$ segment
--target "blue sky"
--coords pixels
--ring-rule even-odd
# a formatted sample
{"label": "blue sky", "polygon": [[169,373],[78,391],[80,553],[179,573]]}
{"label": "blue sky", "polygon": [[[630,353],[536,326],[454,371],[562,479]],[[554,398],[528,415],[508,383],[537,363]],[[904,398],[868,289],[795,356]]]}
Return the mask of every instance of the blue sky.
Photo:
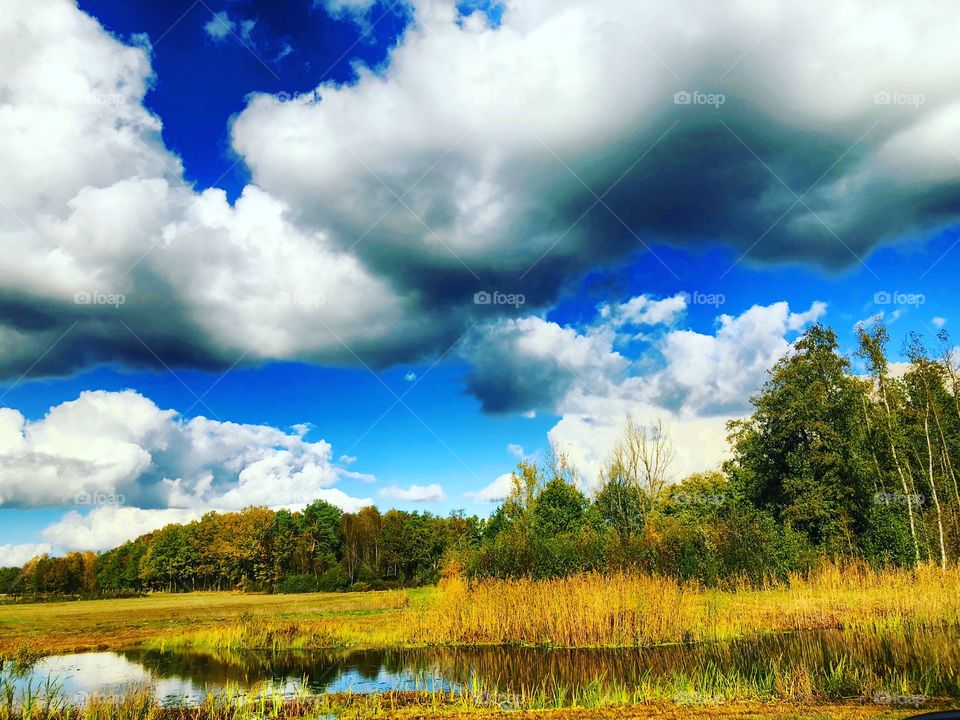
{"label": "blue sky", "polygon": [[[877,27],[877,60],[818,77],[794,64],[808,52],[835,61],[859,41],[800,29],[817,18],[782,7],[771,17],[735,10],[696,44],[683,32],[706,20],[685,4],[671,21],[649,5],[575,4],[562,11],[519,0],[502,4],[319,2],[139,2],[42,0],[38,10],[18,6],[30,30],[0,29],[30,47],[5,74],[37,78],[33,95],[9,80],[21,145],[0,148],[8,167],[26,151],[39,167],[2,192],[0,232],[13,268],[0,277],[0,371],[0,565],[43,550],[100,549],[168,521],[254,504],[294,507],[319,494],[341,504],[487,514],[520,456],[544,458],[552,441],[575,460],[588,489],[624,417],[668,418],[682,458],[677,475],[719,463],[725,419],[745,413],[766,368],[811,321],[832,324],[845,351],[853,352],[854,324],[883,312],[895,355],[909,330],[933,336],[956,320],[960,111],[952,75],[883,42],[883,18],[858,5],[863,28]],[[903,8],[903,33],[936,49],[947,37]],[[476,305],[475,293],[522,294],[520,305]],[[566,48],[571,27],[608,27],[606,42],[588,33]]]}

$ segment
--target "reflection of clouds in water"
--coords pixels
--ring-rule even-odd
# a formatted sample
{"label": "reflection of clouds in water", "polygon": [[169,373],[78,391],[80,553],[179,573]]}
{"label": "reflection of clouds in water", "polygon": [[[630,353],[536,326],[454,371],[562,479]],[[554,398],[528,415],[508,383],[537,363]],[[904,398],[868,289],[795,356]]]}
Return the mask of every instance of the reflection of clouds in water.
{"label": "reflection of clouds in water", "polygon": [[[464,690],[475,677],[483,687],[513,695],[536,688],[549,693],[558,686],[577,691],[599,682],[604,687],[636,687],[653,682],[672,683],[677,676],[694,677],[709,667],[726,676],[752,676],[769,672],[772,657],[785,667],[798,666],[817,676],[826,677],[837,662],[853,662],[886,680],[927,688],[927,694],[958,697],[954,675],[930,669],[960,667],[960,636],[955,628],[917,631],[908,636],[876,637],[841,629],[780,634],[690,646],[662,646],[632,649],[545,650],[537,648],[439,648],[393,651],[364,651],[347,654],[322,652],[277,655],[257,652],[224,655],[164,653],[150,650],[130,651],[125,655],[98,653],[45,658],[15,684],[21,692],[28,684],[34,693],[42,693],[44,680],[52,677],[68,700],[76,703],[91,694],[109,696],[133,687],[148,687],[162,704],[197,704],[209,693],[222,692],[227,684],[253,696],[266,687],[271,692],[292,696],[304,690],[310,693],[339,692],[370,693],[392,690]],[[891,674],[890,657],[897,658],[896,676]]]}
{"label": "reflection of clouds in water", "polygon": [[[300,674],[295,675],[288,669],[279,673],[264,672],[228,679],[225,674],[213,673],[216,680],[202,673],[191,679],[189,669],[172,672],[164,657],[143,657],[143,662],[110,651],[47,657],[38,662],[24,675],[14,682],[20,697],[27,688],[34,694],[49,684],[70,703],[82,702],[90,696],[106,697],[122,694],[130,689],[149,688],[156,699],[164,705],[199,704],[209,694],[223,691],[227,682],[249,692],[254,688],[293,697],[304,690],[304,677]],[[449,685],[438,676],[439,668],[429,670],[404,668],[389,669],[382,667],[379,657],[376,662],[362,666],[330,664],[320,667],[305,668],[307,692],[335,692],[371,693],[393,689],[449,689]]]}
{"label": "reflection of clouds in water", "polygon": [[191,704],[198,704],[211,692],[218,688],[209,688],[202,684],[197,684],[188,679],[172,677],[153,680],[152,683],[154,696],[164,705],[175,705],[184,703]]}
{"label": "reflection of clouds in water", "polygon": [[28,687],[35,689],[49,681],[59,687],[63,695],[70,699],[81,699],[91,694],[108,694],[129,686],[144,685],[150,683],[150,675],[143,666],[130,662],[121,656],[111,653],[89,653],[46,657],[37,662],[30,671],[16,681],[17,688],[22,690]]}
{"label": "reflection of clouds in water", "polygon": [[324,684],[326,692],[335,693],[349,692],[358,693],[371,693],[392,690],[408,691],[413,690],[437,690],[448,691],[452,685],[440,675],[439,666],[432,671],[425,671],[406,668],[399,670],[391,670],[381,667],[374,675],[352,668],[343,668],[336,677]]}
{"label": "reflection of clouds in water", "polygon": [[16,690],[21,693],[28,688],[33,692],[41,690],[48,684],[59,689],[60,694],[69,701],[81,701],[90,696],[108,696],[118,694],[132,688],[153,687],[157,698],[182,697],[197,700],[205,695],[204,688],[195,686],[190,680],[182,678],[166,678],[155,681],[150,673],[142,664],[133,662],[118,654],[107,652],[88,653],[46,657],[39,661],[25,674],[15,681]]}
{"label": "reflection of clouds in water", "polygon": [[69,702],[82,702],[86,697],[117,695],[134,688],[149,688],[158,701],[165,705],[198,704],[209,694],[223,691],[227,683],[246,691],[270,688],[269,692],[292,697],[304,690],[313,693],[333,692],[373,693],[389,690],[448,690],[459,685],[443,678],[441,666],[434,662],[384,664],[384,655],[377,653],[362,654],[349,660],[328,658],[277,668],[245,671],[215,662],[212,658],[169,655],[149,652],[123,655],[107,652],[54,656],[43,659],[17,682],[20,693],[29,686],[34,692],[50,679]]}

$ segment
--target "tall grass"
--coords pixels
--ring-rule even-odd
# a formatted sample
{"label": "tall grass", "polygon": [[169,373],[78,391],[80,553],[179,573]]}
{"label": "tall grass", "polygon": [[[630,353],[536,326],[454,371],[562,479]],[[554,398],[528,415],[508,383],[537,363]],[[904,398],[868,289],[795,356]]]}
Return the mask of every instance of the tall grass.
{"label": "tall grass", "polygon": [[[805,576],[795,576],[780,585],[757,589],[745,584],[721,590],[651,576],[586,574],[550,580],[486,580],[471,582],[460,576],[447,577],[436,592],[411,605],[403,594],[383,594],[383,611],[319,617],[301,616],[289,619],[248,615],[231,622],[154,642],[154,646],[164,650],[193,648],[205,651],[396,648],[426,646],[526,645],[544,647],[644,647],[662,644],[720,642],[779,632],[815,629],[840,629],[858,633],[863,639],[908,638],[913,631],[960,626],[960,570],[923,567],[916,570],[877,570],[854,564],[845,566],[825,565]],[[803,681],[785,676],[779,682],[802,687]]]}
{"label": "tall grass", "polygon": [[160,650],[190,649],[236,651],[243,650],[264,650],[279,652],[291,650],[400,647],[407,646],[424,635],[423,623],[428,622],[428,614],[423,611],[430,601],[421,600],[414,604],[406,591],[366,592],[361,609],[336,612],[322,612],[317,615],[302,612],[293,617],[285,618],[262,612],[245,612],[234,620],[197,630],[155,638],[147,645]]}
{"label": "tall grass", "polygon": [[731,590],[714,590],[670,579],[643,576],[587,574],[549,580],[483,580],[472,583],[457,575],[444,580],[434,603],[425,641],[440,644],[522,644],[567,647],[630,646],[724,640],[763,632],[831,628],[856,628],[881,632],[915,628],[960,625],[960,569],[875,570],[856,564],[844,566],[826,565],[805,576],[794,576],[784,585],[757,590],[745,585]]}
{"label": "tall grass", "polygon": [[[118,696],[96,697],[74,706],[58,700],[41,705],[19,706],[0,705],[0,720],[275,720],[306,718],[460,717],[466,715],[503,717],[503,711],[560,711],[559,717],[577,709],[616,709],[614,717],[659,717],[667,707],[696,706],[683,716],[701,717],[730,702],[753,708],[748,717],[773,717],[774,702],[793,710],[791,717],[799,718],[797,703],[804,703],[815,717],[839,717],[844,708],[855,709],[856,718],[865,716],[858,705],[810,704],[822,696],[817,685],[849,682],[843,678],[811,678],[798,669],[782,675],[773,673],[748,677],[725,675],[707,670],[695,677],[677,677],[667,682],[654,680],[634,686],[607,686],[597,683],[578,689],[555,686],[506,693],[478,682],[459,689],[426,691],[391,691],[370,695],[348,693],[316,696],[300,692],[288,697],[269,687],[243,693],[234,688],[208,696],[196,706],[166,707],[157,702],[149,688],[134,689]],[[925,709],[937,707],[940,703],[916,696]],[[914,712],[882,713],[887,718]],[[856,672],[847,667],[840,674]]]}

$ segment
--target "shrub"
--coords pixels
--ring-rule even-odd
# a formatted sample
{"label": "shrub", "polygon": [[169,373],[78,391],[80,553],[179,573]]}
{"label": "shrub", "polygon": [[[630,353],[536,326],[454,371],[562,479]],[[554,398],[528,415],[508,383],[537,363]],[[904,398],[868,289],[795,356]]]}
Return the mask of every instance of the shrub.
{"label": "shrub", "polygon": [[297,574],[284,579],[277,587],[277,592],[282,593],[309,593],[321,591],[321,578],[311,574]]}
{"label": "shrub", "polygon": [[350,585],[350,580],[349,575],[346,570],[342,565],[335,565],[322,574],[318,580],[318,590],[325,592],[338,592],[345,591]]}

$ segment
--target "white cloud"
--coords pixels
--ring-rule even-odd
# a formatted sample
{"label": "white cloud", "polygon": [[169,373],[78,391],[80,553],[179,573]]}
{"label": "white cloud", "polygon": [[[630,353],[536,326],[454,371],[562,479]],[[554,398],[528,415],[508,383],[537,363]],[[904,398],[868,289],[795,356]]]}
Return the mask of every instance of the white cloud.
{"label": "white cloud", "polygon": [[222,41],[234,32],[237,24],[229,17],[229,13],[224,10],[213,14],[212,18],[204,25],[204,31],[212,38],[216,41]]}
{"label": "white cloud", "polygon": [[29,560],[39,555],[52,553],[52,546],[44,543],[39,544],[34,544],[0,545],[0,567],[21,567]]}
{"label": "white cloud", "polygon": [[744,407],[751,392],[756,389],[768,370],[788,350],[790,343],[785,336],[789,333],[798,331],[824,314],[826,305],[816,301],[806,312],[792,313],[785,301],[766,306],[754,306],[738,316],[719,315],[717,331],[712,336],[688,330],[676,330],[665,335],[660,348],[667,366],[657,375],[655,384],[658,402],[690,412],[718,414]]}
{"label": "white cloud", "polygon": [[[569,455],[589,486],[594,484],[628,416],[644,424],[663,418],[678,448],[677,475],[718,467],[727,452],[725,421],[749,412],[749,398],[767,378],[767,372],[789,349],[795,336],[827,311],[824,303],[816,302],[803,312],[792,312],[785,301],[765,306],[753,306],[739,315],[720,314],[712,334],[674,327],[651,340],[651,350],[635,360],[628,360],[612,348],[628,331],[621,310],[602,312],[594,324],[578,329],[532,317],[484,328],[469,346],[468,355],[474,365],[469,383],[482,400],[496,407],[502,399],[520,398],[540,409],[548,409],[562,417],[548,435]],[[507,475],[472,496],[481,499],[497,499],[510,489]],[[629,301],[616,308],[657,308],[660,302],[644,296],[641,302]]]}
{"label": "white cloud", "polygon": [[525,455],[525,450],[521,445],[513,443],[509,443],[507,446],[507,452],[517,457],[522,459]]}
{"label": "white cloud", "polygon": [[289,434],[273,427],[216,421],[200,416],[185,421],[172,410],[163,410],[138,393],[129,390],[121,392],[90,391],[52,408],[42,419],[27,422],[17,410],[0,409],[0,504],[11,506],[67,505],[75,502],[76,497],[96,494],[123,495],[126,502],[149,507],[216,507],[239,509],[250,504],[285,505],[308,501],[343,477],[359,476],[332,463],[332,447],[324,441],[308,442],[299,433]]}
{"label": "white cloud", "polygon": [[609,327],[599,326],[582,335],[574,329],[533,316],[500,321],[480,326],[477,333],[463,342],[461,351],[472,366],[467,378],[467,386],[489,412],[528,412],[540,409],[552,410],[557,400],[565,395],[575,386],[592,388],[595,393],[625,371],[629,361],[614,350],[615,332]]}
{"label": "white cloud", "polygon": [[[0,80],[5,112],[0,117],[0,162],[18,168],[16,182],[4,187],[0,229],[6,260],[0,268],[0,289],[18,308],[40,303],[51,322],[25,324],[17,313],[0,315],[0,376],[23,372],[41,357],[36,372],[65,372],[89,361],[127,359],[142,363],[158,362],[144,344],[169,363],[230,366],[236,359],[296,357],[356,362],[355,352],[371,364],[405,346],[421,348],[439,331],[415,320],[408,299],[350,254],[335,248],[326,232],[294,226],[288,206],[251,184],[232,207],[219,188],[197,193],[183,179],[181,161],[162,145],[160,120],[143,107],[143,96],[153,80],[147,48],[125,46],[67,0],[52,0],[39,4],[18,0],[9,3],[0,21],[0,62],[8,70]],[[396,330],[399,344],[381,342]],[[100,304],[109,295],[123,300]]]}
{"label": "white cloud", "polygon": [[314,6],[319,6],[324,8],[331,16],[339,18],[351,18],[366,25],[363,21],[376,3],[376,0],[314,0]]}
{"label": "white cloud", "polygon": [[102,551],[116,547],[127,541],[172,523],[183,523],[198,519],[202,514],[199,510],[177,509],[144,509],[132,507],[104,506],[92,509],[86,516],[76,511],[67,512],[59,521],[42,530],[42,536],[54,546],[64,551]]}
{"label": "white cloud", "polygon": [[644,325],[670,325],[684,312],[687,306],[687,297],[683,292],[673,296],[658,301],[647,295],[636,296],[625,303],[617,305],[604,305],[601,309],[601,317],[607,320],[614,326],[620,326],[625,324]]}
{"label": "white cloud", "polygon": [[247,43],[251,42],[251,38],[252,32],[258,21],[251,19],[245,19],[240,22],[240,37]]}
{"label": "white cloud", "polygon": [[442,487],[438,484],[420,485],[416,484],[412,484],[406,489],[395,486],[391,486],[381,489],[380,494],[382,497],[414,502],[441,502],[447,498]]}
{"label": "white cloud", "polygon": [[946,318],[940,317],[939,316],[932,318],[931,322],[934,326],[938,328],[942,328],[947,322]]}
{"label": "white cloud", "polygon": [[[444,351],[482,312],[484,320],[504,309],[473,305],[476,274],[500,291],[525,293],[528,307],[542,310],[578,272],[627,257],[638,248],[633,232],[668,243],[693,244],[717,240],[747,248],[796,200],[778,181],[820,176],[825,158],[842,157],[830,174],[751,251],[751,260],[797,259],[831,266],[851,261],[835,233],[861,258],[875,243],[955,218],[949,198],[960,168],[936,137],[951,137],[960,122],[960,65],[941,62],[953,49],[952,6],[946,2],[877,7],[867,0],[707,7],[693,0],[670,6],[624,0],[517,1],[506,2],[500,27],[490,28],[480,12],[461,18],[453,0],[415,0],[413,21],[381,69],[358,68],[356,82],[319,84],[320,103],[282,103],[272,96],[255,94],[230,128],[233,148],[248,164],[253,179],[233,206],[218,188],[197,192],[183,178],[182,162],[162,144],[161,120],[143,107],[144,94],[154,81],[147,45],[125,46],[68,0],[8,0],[0,24],[1,166],[16,169],[15,182],[5,185],[0,229],[5,253],[0,282],[7,303],[0,319],[0,374],[17,376],[43,356],[36,373],[64,372],[103,361],[156,362],[140,339],[167,361],[227,367],[234,362],[292,358],[322,363],[391,364]],[[669,324],[681,311],[676,297],[622,309],[636,324]],[[674,103],[674,93],[701,87],[727,94],[722,109]],[[253,27],[221,10],[208,29],[215,35]],[[120,306],[73,303],[77,293],[123,294]],[[875,100],[886,91],[919,94],[925,101],[910,107]],[[604,203],[579,224],[574,223],[595,198],[580,180],[604,195]],[[364,13],[370,2],[339,0],[328,8]],[[739,141],[758,148],[772,174]],[[401,204],[385,186],[408,189]],[[689,198],[712,197],[694,211]]]}
{"label": "white cloud", "polygon": [[334,486],[344,479],[372,481],[373,476],[349,470],[333,462],[331,446],[326,441],[308,442],[303,437],[305,426],[291,434],[272,427],[211,420],[202,416],[186,420],[173,411],[163,409],[131,390],[121,392],[91,391],[54,407],[41,419],[28,422],[18,410],[0,409],[0,505],[16,507],[69,506],[93,510],[85,515],[71,511],[44,535],[60,549],[108,547],[147,530],[210,510],[238,510],[251,505],[297,508],[319,497],[350,511],[372,503],[369,498],[353,498]]}
{"label": "white cloud", "polygon": [[513,486],[513,473],[506,473],[499,476],[490,484],[478,491],[465,493],[465,497],[479,501],[486,502],[501,502],[508,496]]}

